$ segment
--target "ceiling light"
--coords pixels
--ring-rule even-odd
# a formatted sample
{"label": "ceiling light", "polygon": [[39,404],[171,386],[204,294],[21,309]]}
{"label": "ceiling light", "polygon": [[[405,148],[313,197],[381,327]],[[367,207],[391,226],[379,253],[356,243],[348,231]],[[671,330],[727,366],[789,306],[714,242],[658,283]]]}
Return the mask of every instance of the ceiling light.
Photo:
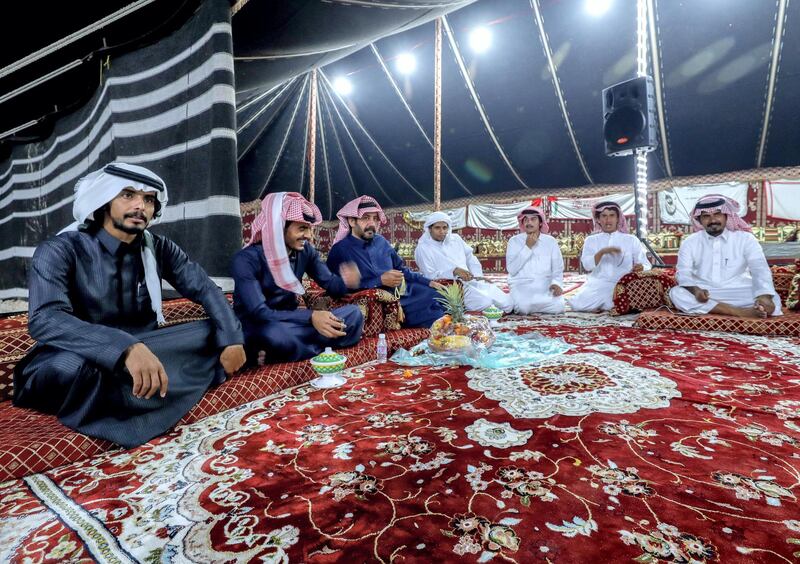
{"label": "ceiling light", "polygon": [[334,80],[333,86],[336,92],[341,95],[346,96],[353,92],[353,87],[352,82],[348,79],[344,77],[339,77]]}
{"label": "ceiling light", "polygon": [[611,0],[586,0],[585,6],[588,13],[594,16],[600,16],[609,10],[611,4]]}
{"label": "ceiling light", "polygon": [[396,62],[396,67],[398,71],[402,74],[409,74],[413,72],[416,68],[416,59],[412,54],[408,53],[402,53],[397,57]]}
{"label": "ceiling light", "polygon": [[469,38],[469,43],[472,49],[477,53],[482,53],[488,50],[491,45],[492,39],[492,33],[487,27],[479,27],[472,31]]}

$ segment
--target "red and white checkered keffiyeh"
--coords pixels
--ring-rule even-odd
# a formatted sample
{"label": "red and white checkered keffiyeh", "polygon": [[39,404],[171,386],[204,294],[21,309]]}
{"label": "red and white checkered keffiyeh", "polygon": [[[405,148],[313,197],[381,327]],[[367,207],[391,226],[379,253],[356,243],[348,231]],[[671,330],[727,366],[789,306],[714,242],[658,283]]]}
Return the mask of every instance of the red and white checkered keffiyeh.
{"label": "red and white checkered keffiyeh", "polygon": [[287,221],[308,223],[313,226],[319,225],[322,221],[321,213],[317,206],[307,201],[301,194],[294,192],[280,192],[267,195],[262,202],[260,212],[253,222],[251,229],[251,238],[248,245],[255,244],[261,242],[269,270],[278,286],[285,290],[298,294],[305,294],[303,286],[294,273],[289,260],[287,248],[284,239],[284,226]]}
{"label": "red and white checkered keffiyeh", "polygon": [[364,195],[357,198],[349,202],[336,213],[339,220],[339,229],[334,240],[334,244],[347,237],[350,233],[350,226],[347,218],[360,218],[366,213],[378,212],[381,224],[386,223],[386,217],[381,207],[373,197]]}
{"label": "red and white checkered keffiyeh", "polygon": [[717,194],[712,194],[701,197],[696,203],[692,213],[692,224],[695,231],[701,231],[705,229],[699,221],[699,217],[703,212],[714,213],[720,212],[727,215],[727,219],[726,228],[730,231],[742,230],[752,232],[751,226],[741,218],[738,214],[740,207],[739,203],[727,197]]}
{"label": "red and white checkered keffiyeh", "polygon": [[522,232],[525,232],[525,217],[532,215],[537,215],[540,220],[540,232],[546,234],[550,232],[548,221],[547,223],[546,217],[541,207],[529,206],[519,213],[517,217],[519,227]]}
{"label": "red and white checkered keffiyeh", "polygon": [[593,206],[592,214],[594,225],[594,231],[592,232],[598,233],[602,231],[601,227],[598,220],[600,213],[607,209],[612,209],[616,211],[618,216],[618,222],[617,231],[628,234],[629,230],[628,223],[619,205],[615,202],[605,201],[601,201]]}

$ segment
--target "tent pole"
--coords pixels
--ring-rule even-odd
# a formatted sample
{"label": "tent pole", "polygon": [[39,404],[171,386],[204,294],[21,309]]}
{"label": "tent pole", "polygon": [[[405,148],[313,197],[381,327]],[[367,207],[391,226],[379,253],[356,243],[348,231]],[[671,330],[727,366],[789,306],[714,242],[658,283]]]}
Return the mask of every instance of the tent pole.
{"label": "tent pole", "polygon": [[317,70],[313,69],[311,76],[311,85],[309,101],[308,122],[308,152],[309,174],[309,201],[313,204],[315,201],[315,175],[316,153],[316,119],[317,97]]}
{"label": "tent pole", "polygon": [[441,17],[435,19],[435,70],[434,78],[435,82],[434,87],[434,211],[439,211],[441,208],[441,116],[442,94],[441,88],[442,68],[442,61],[441,57],[442,45],[442,20]]}
{"label": "tent pole", "polygon": [[[639,148],[634,153],[634,176],[635,230],[636,237],[643,243],[653,257],[656,266],[665,266],[663,260],[655,251],[647,239],[648,231],[648,203],[647,199],[648,185],[648,175],[647,148]],[[637,0],[637,77],[647,76],[648,59],[647,54],[647,0]]]}

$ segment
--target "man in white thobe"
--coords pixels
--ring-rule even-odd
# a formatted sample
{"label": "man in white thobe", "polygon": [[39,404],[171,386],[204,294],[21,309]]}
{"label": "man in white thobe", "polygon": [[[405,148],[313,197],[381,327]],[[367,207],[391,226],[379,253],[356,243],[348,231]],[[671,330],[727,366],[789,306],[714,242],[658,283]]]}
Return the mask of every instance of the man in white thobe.
{"label": "man in white thobe", "polygon": [[677,268],[678,285],[670,290],[670,298],[675,306],[683,312],[697,314],[710,313],[755,318],[782,315],[780,298],[775,291],[771,273],[762,249],[751,232],[751,228],[738,214],[739,204],[735,201],[720,195],[709,195],[699,199],[692,213],[692,222],[696,232],[685,239],[679,249]]}
{"label": "man in white thobe", "polygon": [[574,296],[567,300],[573,311],[591,312],[606,311],[613,309],[613,296],[616,284],[622,276],[633,271],[651,270],[651,266],[647,258],[644,247],[637,237],[628,233],[628,224],[618,203],[607,201],[596,204],[593,208],[593,215],[595,226],[595,233],[586,238],[581,255],[581,266],[590,273],[586,282]]}
{"label": "man in white thobe", "polygon": [[509,283],[515,312],[526,315],[532,313],[564,313],[565,305],[563,295],[563,257],[556,239],[549,235],[549,227],[542,209],[530,205],[517,216],[521,233],[511,238],[508,243],[506,257],[506,265],[509,275]]}
{"label": "man in white thobe", "polygon": [[512,311],[511,297],[494,284],[481,280],[483,273],[479,260],[474,256],[472,248],[463,241],[459,235],[451,232],[451,218],[443,212],[433,212],[425,221],[423,234],[419,239],[415,252],[415,260],[418,268],[425,277],[432,280],[446,279],[451,280],[459,279],[463,284],[466,309],[472,311],[481,311],[493,305],[507,313]]}

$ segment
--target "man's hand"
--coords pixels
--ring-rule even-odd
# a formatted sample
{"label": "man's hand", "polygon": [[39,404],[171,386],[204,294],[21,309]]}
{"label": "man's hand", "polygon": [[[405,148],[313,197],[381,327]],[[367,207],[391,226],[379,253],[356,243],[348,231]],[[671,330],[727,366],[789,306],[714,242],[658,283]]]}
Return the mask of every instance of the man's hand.
{"label": "man's hand", "polygon": [[125,366],[133,381],[133,387],[132,392],[135,397],[149,399],[160,389],[160,394],[162,398],[166,396],[168,384],[168,378],[161,362],[146,345],[140,342],[128,348],[125,354]]}
{"label": "man's hand", "polygon": [[316,310],[312,312],[311,319],[312,324],[316,331],[323,336],[329,338],[336,338],[345,336],[346,324],[328,311]]}
{"label": "man's hand", "polygon": [[642,264],[638,264],[638,263],[633,265],[632,272],[641,272],[644,270],[644,266]]}
{"label": "man's hand", "polygon": [[429,285],[432,289],[437,290],[442,290],[446,288],[446,286],[440,283],[435,281],[431,281]]}
{"label": "man's hand", "polygon": [[354,262],[347,262],[341,264],[339,272],[347,288],[352,289],[358,289],[360,286],[361,277],[360,272],[357,266]]}
{"label": "man's hand", "polygon": [[462,268],[456,267],[453,271],[453,275],[465,281],[471,281],[473,278],[472,274],[468,271]]}
{"label": "man's hand", "polygon": [[710,299],[710,295],[708,290],[697,287],[691,287],[689,289],[697,300],[701,303],[706,303]]}
{"label": "man's hand", "polygon": [[526,238],[526,246],[530,248],[532,248],[537,242],[539,237],[539,233],[534,233],[536,234],[528,234]]}
{"label": "man's hand", "polygon": [[595,254],[594,259],[596,264],[598,264],[604,255],[609,254],[618,254],[623,251],[618,247],[606,247],[601,249]]}
{"label": "man's hand", "polygon": [[384,272],[381,276],[381,282],[383,286],[394,288],[399,287],[402,283],[404,277],[403,273],[397,270],[391,270]]}
{"label": "man's hand", "polygon": [[561,287],[556,284],[552,284],[549,289],[550,289],[550,291],[554,297],[558,297],[562,295],[563,291]]}
{"label": "man's hand", "polygon": [[226,374],[231,375],[240,369],[244,364],[246,360],[246,355],[242,345],[231,345],[226,347],[225,347],[220,355],[220,362]]}
{"label": "man's hand", "polygon": [[775,304],[773,299],[771,295],[767,294],[756,297],[754,305],[759,311],[764,313],[766,316],[770,316],[774,313],[775,309]]}

